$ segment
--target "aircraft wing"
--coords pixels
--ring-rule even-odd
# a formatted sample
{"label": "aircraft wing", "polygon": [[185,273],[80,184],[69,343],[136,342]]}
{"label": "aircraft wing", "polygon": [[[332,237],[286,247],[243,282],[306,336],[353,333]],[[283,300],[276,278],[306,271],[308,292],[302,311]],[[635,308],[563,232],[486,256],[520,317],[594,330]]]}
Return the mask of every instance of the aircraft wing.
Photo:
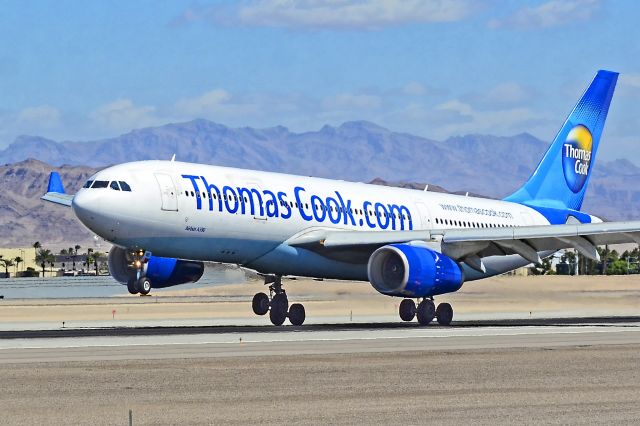
{"label": "aircraft wing", "polygon": [[610,244],[631,243],[640,244],[640,220],[629,222],[611,222],[579,224],[527,226],[523,227],[489,228],[401,231],[349,231],[317,230],[292,238],[287,244],[294,246],[304,247],[331,257],[333,251],[356,251],[369,255],[378,248],[384,245],[414,241],[439,241],[444,254],[454,259],[477,265],[481,258],[486,256],[518,254],[535,264],[541,262],[538,252],[574,248],[590,259],[600,260],[595,246]]}
{"label": "aircraft wing", "polygon": [[61,178],[58,172],[51,172],[47,189],[47,193],[40,198],[46,201],[70,207],[73,199],[74,195],[65,193],[64,187],[62,183]]}

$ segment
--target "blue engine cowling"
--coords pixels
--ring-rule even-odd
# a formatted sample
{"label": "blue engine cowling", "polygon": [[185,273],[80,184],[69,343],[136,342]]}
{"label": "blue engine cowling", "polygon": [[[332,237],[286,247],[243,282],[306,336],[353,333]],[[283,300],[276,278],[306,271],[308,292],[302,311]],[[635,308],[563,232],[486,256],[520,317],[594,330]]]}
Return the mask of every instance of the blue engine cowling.
{"label": "blue engine cowling", "polygon": [[200,262],[181,260],[173,258],[165,258],[152,256],[149,260],[146,271],[145,276],[150,279],[153,287],[159,288],[198,281],[202,276],[204,272],[204,264]]}
{"label": "blue engine cowling", "polygon": [[[201,262],[191,261],[151,256],[145,266],[144,275],[150,279],[154,288],[160,288],[198,281],[204,273],[204,264]],[[125,285],[129,279],[135,279],[136,275],[136,270],[132,266],[132,260],[125,250],[114,246],[110,251],[108,260],[110,273],[117,280]]]}
{"label": "blue engine cowling", "polygon": [[379,292],[386,295],[404,297],[429,297],[440,294],[454,292],[461,288],[464,281],[464,275],[458,264],[452,259],[442,254],[426,248],[404,244],[392,244],[380,248],[371,255],[368,262],[368,278],[373,287]]}

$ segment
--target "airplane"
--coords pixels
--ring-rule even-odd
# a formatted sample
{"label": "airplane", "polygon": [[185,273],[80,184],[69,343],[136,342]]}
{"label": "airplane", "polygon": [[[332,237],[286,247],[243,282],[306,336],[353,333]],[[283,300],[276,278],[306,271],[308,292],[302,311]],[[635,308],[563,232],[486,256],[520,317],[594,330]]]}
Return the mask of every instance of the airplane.
{"label": "airplane", "polygon": [[404,298],[399,305],[400,319],[426,325],[436,320],[442,326],[451,324],[454,310],[448,302],[435,305],[434,296],[458,291],[464,283],[494,276],[534,263],[562,249],[574,248],[589,259],[599,260],[597,245],[640,242],[640,222],[606,222],[580,210],[619,73],[600,69],[568,117],[530,178],[514,193],[501,200],[472,197],[317,178],[174,161],[138,161],[115,165],[95,173],[76,194],[66,194],[59,174],[52,171],[44,200],[68,206],[88,229],[113,244],[108,260],[111,275],[133,294],[148,294],[151,290],[196,281],[203,275],[205,261],[240,265],[262,275],[270,291],[255,294],[251,306],[255,315],[267,315],[273,325],[282,325],[287,318],[292,325],[302,325],[306,316],[303,304],[290,304],[281,279],[288,276],[367,281],[383,295]]}

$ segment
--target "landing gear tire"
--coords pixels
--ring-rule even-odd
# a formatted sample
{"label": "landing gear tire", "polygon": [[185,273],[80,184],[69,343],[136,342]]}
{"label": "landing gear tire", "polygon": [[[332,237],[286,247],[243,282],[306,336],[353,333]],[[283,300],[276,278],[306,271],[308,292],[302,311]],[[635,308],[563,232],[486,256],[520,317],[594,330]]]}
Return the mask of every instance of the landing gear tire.
{"label": "landing gear tire", "polygon": [[293,326],[299,326],[303,324],[306,316],[305,309],[303,305],[299,303],[295,303],[290,306],[288,314],[289,320]]}
{"label": "landing gear tire", "polygon": [[270,309],[269,314],[270,319],[273,325],[279,326],[283,324],[287,317],[288,305],[288,299],[284,293],[280,293],[275,295],[272,300]]}
{"label": "landing gear tire", "polygon": [[436,315],[437,321],[440,325],[447,326],[452,322],[453,316],[453,309],[449,303],[440,303],[436,310]]}
{"label": "landing gear tire", "polygon": [[416,314],[416,305],[414,301],[410,299],[403,299],[400,304],[399,309],[399,313],[400,317],[403,321],[408,322],[413,320]]}
{"label": "landing gear tire", "polygon": [[130,294],[138,294],[138,291],[136,287],[136,280],[134,279],[129,279],[127,283],[127,288]]}
{"label": "landing gear tire", "polygon": [[141,277],[137,282],[136,288],[140,294],[144,295],[148,295],[151,290],[151,282],[148,278],[144,277]]}
{"label": "landing gear tire", "polygon": [[431,323],[436,315],[436,311],[435,306],[433,300],[425,299],[417,305],[416,313],[419,324],[425,326]]}
{"label": "landing gear tire", "polygon": [[258,293],[253,296],[252,304],[253,312],[257,315],[266,315],[269,311],[269,304],[270,304],[268,295],[264,293]]}

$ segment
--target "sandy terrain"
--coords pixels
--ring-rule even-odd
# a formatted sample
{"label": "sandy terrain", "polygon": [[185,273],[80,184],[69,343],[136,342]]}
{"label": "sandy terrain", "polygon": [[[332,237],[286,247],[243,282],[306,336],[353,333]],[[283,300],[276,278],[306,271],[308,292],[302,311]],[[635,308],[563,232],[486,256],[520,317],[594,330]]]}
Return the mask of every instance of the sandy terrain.
{"label": "sandy terrain", "polygon": [[[640,313],[640,276],[595,276],[573,277],[564,276],[526,277],[503,276],[481,281],[468,283],[457,293],[437,297],[436,302],[447,301],[453,304],[458,319],[507,318],[535,318],[546,316],[636,315]],[[251,311],[250,300],[255,292],[267,290],[261,282],[249,283],[184,290],[178,286],[173,290],[146,297],[132,296],[99,299],[11,300],[0,301],[0,323],[33,322],[112,321],[114,325],[131,320],[226,320],[230,323],[257,319]],[[367,283],[303,280],[285,281],[285,286],[291,303],[298,301],[305,304],[308,318],[330,318],[334,321],[356,321],[378,317],[384,320],[392,320],[397,317],[397,306],[401,299],[380,295]]]}

